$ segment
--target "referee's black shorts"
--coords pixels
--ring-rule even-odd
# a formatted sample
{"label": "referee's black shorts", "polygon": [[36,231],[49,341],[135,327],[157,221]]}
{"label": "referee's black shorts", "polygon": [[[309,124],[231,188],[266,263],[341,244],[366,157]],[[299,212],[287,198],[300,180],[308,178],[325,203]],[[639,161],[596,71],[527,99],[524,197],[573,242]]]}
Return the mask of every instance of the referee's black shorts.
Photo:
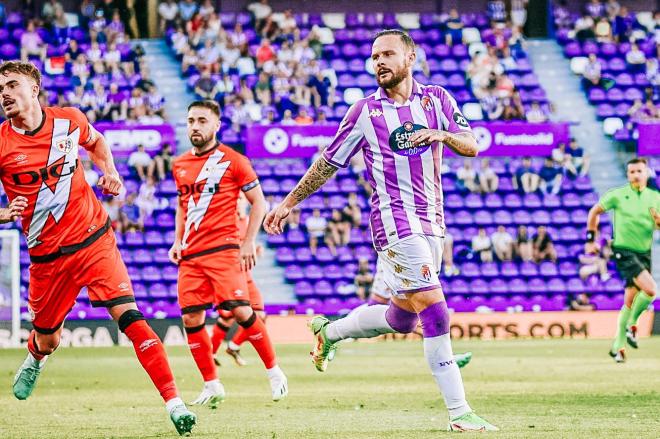
{"label": "referee's black shorts", "polygon": [[613,247],[613,253],[617,268],[621,277],[626,281],[626,287],[635,286],[633,279],[635,278],[645,270],[651,271],[651,251],[645,252],[639,252],[621,248]]}

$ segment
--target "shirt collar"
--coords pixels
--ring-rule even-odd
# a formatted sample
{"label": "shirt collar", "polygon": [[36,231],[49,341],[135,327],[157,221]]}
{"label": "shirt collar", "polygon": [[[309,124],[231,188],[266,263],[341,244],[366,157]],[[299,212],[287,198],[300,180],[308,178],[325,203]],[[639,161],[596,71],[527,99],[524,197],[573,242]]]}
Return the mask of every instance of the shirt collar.
{"label": "shirt collar", "polygon": [[[408,99],[411,103],[413,100],[415,95],[422,95],[422,88],[417,81],[413,79],[412,92],[410,98]],[[375,100],[386,100],[391,103],[394,103],[394,100],[390,99],[387,95],[382,87],[379,87],[375,95]]]}

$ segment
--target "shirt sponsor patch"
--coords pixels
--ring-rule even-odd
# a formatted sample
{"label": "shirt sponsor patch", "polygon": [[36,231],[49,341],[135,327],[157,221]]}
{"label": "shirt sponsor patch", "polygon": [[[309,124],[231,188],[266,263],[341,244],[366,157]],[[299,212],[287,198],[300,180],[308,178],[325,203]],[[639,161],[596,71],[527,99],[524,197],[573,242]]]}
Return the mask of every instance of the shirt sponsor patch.
{"label": "shirt sponsor patch", "polygon": [[403,125],[392,132],[389,138],[389,144],[393,152],[403,156],[414,156],[423,154],[428,149],[430,145],[422,145],[414,146],[409,140],[414,133],[420,130],[427,129],[425,126],[412,123],[414,122],[406,121]]}

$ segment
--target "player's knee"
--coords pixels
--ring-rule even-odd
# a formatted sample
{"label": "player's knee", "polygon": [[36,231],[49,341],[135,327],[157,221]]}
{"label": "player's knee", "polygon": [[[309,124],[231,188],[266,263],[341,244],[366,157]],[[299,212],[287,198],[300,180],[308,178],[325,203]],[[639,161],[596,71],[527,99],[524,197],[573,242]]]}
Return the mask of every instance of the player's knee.
{"label": "player's knee", "polygon": [[57,348],[60,342],[60,336],[52,336],[45,337],[36,337],[36,340],[39,353],[45,355],[49,355],[53,353]]}
{"label": "player's knee", "polygon": [[251,307],[247,306],[239,306],[233,309],[233,314],[238,324],[244,327],[248,327],[252,325],[257,317],[256,313],[252,309]]}
{"label": "player's knee", "polygon": [[125,332],[128,327],[134,323],[138,321],[142,321],[146,320],[142,313],[138,310],[134,309],[129,309],[120,316],[117,321],[118,326],[121,332]]}
{"label": "player's knee", "polygon": [[391,302],[386,312],[386,320],[393,330],[400,333],[409,333],[414,331],[418,324],[418,317],[416,313],[410,312],[403,309]]}
{"label": "player's knee", "polygon": [[184,327],[197,327],[204,324],[205,320],[205,311],[200,311],[202,312],[198,312],[188,313],[182,314],[182,319]]}

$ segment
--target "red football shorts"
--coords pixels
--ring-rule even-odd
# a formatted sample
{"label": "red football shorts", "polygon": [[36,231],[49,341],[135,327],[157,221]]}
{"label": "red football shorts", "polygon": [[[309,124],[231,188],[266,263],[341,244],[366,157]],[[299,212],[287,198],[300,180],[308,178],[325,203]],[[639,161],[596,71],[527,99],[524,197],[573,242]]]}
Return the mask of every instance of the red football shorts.
{"label": "red football shorts", "polygon": [[33,327],[38,333],[54,333],[63,323],[67,315],[73,307],[81,289],[87,287],[90,303],[95,307],[110,307],[135,301],[133,290],[125,265],[118,250],[114,233],[111,229],[91,245],[72,254],[63,255],[50,262],[31,264],[28,302],[33,318]]}
{"label": "red football shorts", "polygon": [[247,280],[247,284],[249,296],[250,304],[251,308],[256,311],[264,311],[264,303],[263,298],[260,291],[254,281],[252,277],[251,271],[246,274]]}
{"label": "red football shorts", "polygon": [[250,306],[247,281],[245,273],[241,271],[239,261],[239,250],[233,248],[181,261],[179,265],[178,288],[178,302],[183,314],[194,312],[211,308],[215,305],[218,309],[231,310],[237,306]]}

